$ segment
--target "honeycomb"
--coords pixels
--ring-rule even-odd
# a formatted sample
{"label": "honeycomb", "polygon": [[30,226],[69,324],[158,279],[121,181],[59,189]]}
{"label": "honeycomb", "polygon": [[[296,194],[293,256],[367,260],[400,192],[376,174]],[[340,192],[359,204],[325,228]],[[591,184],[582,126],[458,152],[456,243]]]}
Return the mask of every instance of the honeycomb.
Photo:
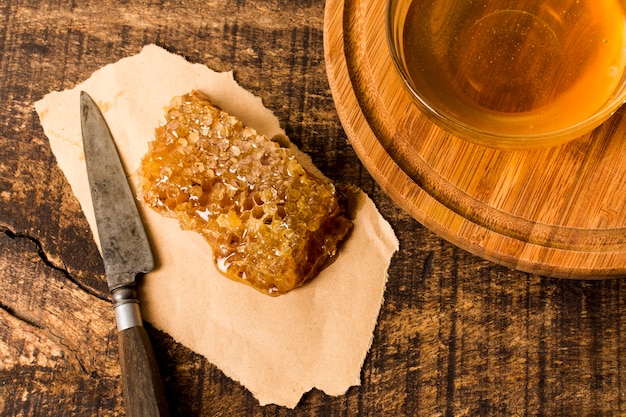
{"label": "honeycomb", "polygon": [[214,105],[205,94],[195,91],[174,98],[166,112],[164,124],[158,127],[139,168],[139,198],[161,214],[177,218],[181,228],[199,232],[212,247],[215,266],[226,277],[245,283],[268,295],[278,296],[298,287],[315,276],[336,257],[338,248],[353,227],[352,221],[347,217],[341,194],[333,185],[310,174],[297,160],[293,152],[244,125],[241,121]]}

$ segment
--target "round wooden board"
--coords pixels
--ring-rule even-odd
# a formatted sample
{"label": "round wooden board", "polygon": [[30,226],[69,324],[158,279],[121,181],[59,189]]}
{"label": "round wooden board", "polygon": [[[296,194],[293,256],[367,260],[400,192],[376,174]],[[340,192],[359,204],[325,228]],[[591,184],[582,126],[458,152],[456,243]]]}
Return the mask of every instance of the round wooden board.
{"label": "round wooden board", "polygon": [[429,121],[413,104],[396,71],[387,47],[385,28],[386,0],[328,0],[326,4],[324,31],[326,63],[330,86],[341,121],[356,152],[373,177],[394,200],[417,220],[445,239],[476,255],[522,271],[563,278],[617,278],[626,276],[626,122],[621,111],[592,133],[562,146],[528,151],[503,151],[473,144],[448,134]]}

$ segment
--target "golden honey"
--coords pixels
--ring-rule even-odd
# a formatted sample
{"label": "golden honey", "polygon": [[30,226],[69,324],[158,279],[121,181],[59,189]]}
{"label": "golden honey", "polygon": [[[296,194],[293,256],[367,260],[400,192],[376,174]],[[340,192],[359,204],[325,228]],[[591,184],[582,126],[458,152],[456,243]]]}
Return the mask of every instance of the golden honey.
{"label": "golden honey", "polygon": [[140,198],[159,213],[177,218],[182,228],[200,233],[212,247],[215,265],[220,272],[230,278],[247,284],[268,295],[276,296],[294,289],[313,277],[335,257],[339,246],[352,228],[352,222],[344,214],[344,206],[334,185],[310,175],[298,161],[292,152],[246,126],[234,116],[213,105],[207,96],[197,91],[174,99],[166,112],[166,122],[155,130],[155,138],[140,165]]}
{"label": "golden honey", "polygon": [[398,25],[401,60],[412,87],[431,110],[479,130],[513,136],[538,135],[556,131],[581,123],[591,117],[610,101],[621,82],[626,62],[625,16],[622,2],[617,0],[552,0],[548,1],[438,0],[414,0],[407,6],[397,7],[405,18],[394,17]]}

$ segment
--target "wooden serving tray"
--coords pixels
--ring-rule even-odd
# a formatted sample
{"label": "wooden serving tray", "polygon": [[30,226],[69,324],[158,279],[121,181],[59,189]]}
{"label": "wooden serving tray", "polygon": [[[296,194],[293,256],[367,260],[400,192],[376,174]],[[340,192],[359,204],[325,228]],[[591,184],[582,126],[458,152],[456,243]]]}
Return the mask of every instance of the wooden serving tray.
{"label": "wooden serving tray", "polygon": [[479,146],[450,135],[432,123],[420,112],[403,86],[388,51],[385,27],[386,0],[327,0],[324,27],[326,65],[331,89],[341,121],[357,154],[376,181],[410,215],[443,238],[476,255],[522,271],[564,278],[626,278],[626,121],[622,110],[590,134],[562,146],[528,151],[505,151]]}

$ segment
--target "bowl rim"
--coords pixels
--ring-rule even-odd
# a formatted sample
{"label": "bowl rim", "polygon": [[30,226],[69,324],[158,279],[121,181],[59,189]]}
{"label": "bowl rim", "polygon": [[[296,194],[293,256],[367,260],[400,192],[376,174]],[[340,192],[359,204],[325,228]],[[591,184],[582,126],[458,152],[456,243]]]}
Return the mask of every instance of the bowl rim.
{"label": "bowl rim", "polygon": [[476,127],[450,116],[434,106],[418,92],[414,86],[410,76],[402,64],[403,59],[400,54],[399,47],[394,31],[395,7],[401,0],[386,0],[385,28],[387,44],[394,66],[402,81],[404,88],[410,95],[414,104],[419,108],[422,113],[437,125],[457,137],[492,147],[502,147],[509,148],[513,147],[550,146],[561,144],[585,135],[605,122],[626,102],[626,63],[622,69],[622,79],[621,86],[616,87],[614,94],[600,109],[590,116],[576,123],[560,129],[534,134],[522,134],[518,133],[506,134]]}

